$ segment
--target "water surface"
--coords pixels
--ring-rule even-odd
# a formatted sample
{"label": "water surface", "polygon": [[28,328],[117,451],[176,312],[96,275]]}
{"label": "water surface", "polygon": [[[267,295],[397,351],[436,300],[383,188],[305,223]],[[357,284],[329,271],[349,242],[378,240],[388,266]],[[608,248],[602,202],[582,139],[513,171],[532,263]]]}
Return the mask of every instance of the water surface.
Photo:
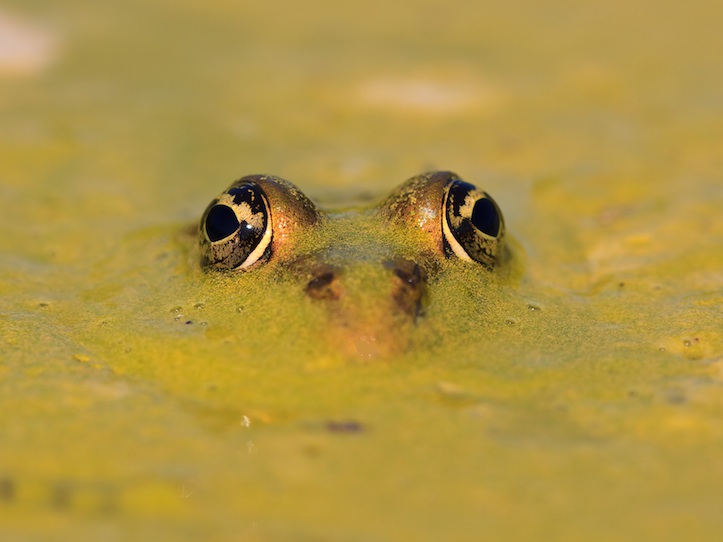
{"label": "water surface", "polygon": [[[0,19],[15,41],[0,54],[0,294],[0,533],[12,540],[166,540],[543,540],[716,540],[721,532],[723,417],[723,179],[723,74],[719,68],[721,6],[713,2],[609,2],[581,6],[568,2],[374,2],[357,7],[321,1],[279,2],[125,2],[5,3]],[[428,316],[429,330],[406,355],[376,363],[346,362],[313,346],[319,335],[284,285],[203,274],[189,229],[214,195],[242,174],[265,172],[284,176],[324,205],[341,205],[378,198],[411,175],[433,168],[451,169],[489,191],[504,210],[520,277],[492,280],[486,292],[469,292],[475,304],[448,303],[466,282],[441,284]]]}

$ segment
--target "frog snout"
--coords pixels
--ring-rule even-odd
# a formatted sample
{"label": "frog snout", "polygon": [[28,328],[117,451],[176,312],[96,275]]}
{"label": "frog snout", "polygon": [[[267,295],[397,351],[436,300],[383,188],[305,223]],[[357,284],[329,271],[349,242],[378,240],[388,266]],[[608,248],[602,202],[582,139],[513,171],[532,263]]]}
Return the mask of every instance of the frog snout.
{"label": "frog snout", "polygon": [[[394,310],[410,317],[415,321],[422,313],[422,305],[424,296],[426,292],[426,274],[422,267],[415,262],[408,260],[401,259],[397,260],[385,260],[381,266],[389,272],[390,298]],[[344,282],[343,273],[331,265],[320,265],[312,272],[312,276],[305,288],[305,292],[312,300],[340,301],[345,295],[348,289]]]}
{"label": "frog snout", "polygon": [[414,261],[403,259],[394,259],[372,264],[368,262],[361,265],[341,268],[328,264],[318,264],[311,270],[309,279],[305,287],[305,293],[313,302],[325,308],[328,315],[330,327],[327,331],[328,338],[342,351],[353,356],[367,359],[387,357],[401,353],[407,349],[409,338],[409,328],[414,327],[418,319],[422,315],[427,286],[426,274],[423,268]]}

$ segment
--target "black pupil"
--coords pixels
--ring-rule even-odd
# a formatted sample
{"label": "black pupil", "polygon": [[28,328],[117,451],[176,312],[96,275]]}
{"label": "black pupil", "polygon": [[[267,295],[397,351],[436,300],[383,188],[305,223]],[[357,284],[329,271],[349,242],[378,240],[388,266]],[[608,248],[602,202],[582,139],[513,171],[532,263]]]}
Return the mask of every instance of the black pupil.
{"label": "black pupil", "polygon": [[490,236],[496,236],[499,232],[500,223],[498,214],[495,206],[488,198],[481,198],[476,201],[472,212],[471,219],[472,223],[477,229]]}
{"label": "black pupil", "polygon": [[239,233],[239,239],[245,240],[252,237],[256,235],[256,232],[253,227],[244,220],[242,220],[240,224]]}
{"label": "black pupil", "polygon": [[210,209],[206,218],[206,230],[209,240],[213,242],[226,238],[235,232],[239,228],[239,223],[233,210],[226,205],[216,205]]}

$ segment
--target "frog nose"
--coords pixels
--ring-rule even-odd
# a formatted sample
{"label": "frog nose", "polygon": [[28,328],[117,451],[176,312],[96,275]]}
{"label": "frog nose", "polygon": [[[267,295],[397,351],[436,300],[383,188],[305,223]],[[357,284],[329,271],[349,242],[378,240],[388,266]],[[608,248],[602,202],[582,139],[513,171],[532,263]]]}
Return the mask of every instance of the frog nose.
{"label": "frog nose", "polygon": [[387,259],[378,263],[370,262],[346,263],[343,268],[317,262],[307,272],[306,295],[325,309],[330,319],[324,336],[326,341],[339,351],[354,358],[367,360],[393,357],[407,350],[411,332],[422,312],[426,288],[426,274],[423,268],[414,261],[402,259]]}
{"label": "frog nose", "polygon": [[[404,259],[384,260],[381,265],[391,272],[391,299],[396,310],[416,320],[422,313],[422,304],[426,289],[426,274],[423,268],[413,261]],[[333,265],[321,264],[312,271],[312,275],[305,288],[306,294],[313,299],[331,301],[339,301],[344,295],[344,288],[340,272]]]}
{"label": "frog nose", "polygon": [[393,285],[392,292],[392,298],[398,308],[404,313],[412,317],[415,321],[422,313],[422,303],[426,288],[426,274],[423,269],[417,263],[410,260],[402,259],[388,260],[384,262],[384,266],[392,271],[393,275],[399,280]]}
{"label": "frog nose", "polygon": [[339,273],[332,265],[323,264],[316,267],[312,272],[312,277],[309,281],[305,289],[306,294],[313,299],[335,301],[341,298],[342,290],[339,281]]}

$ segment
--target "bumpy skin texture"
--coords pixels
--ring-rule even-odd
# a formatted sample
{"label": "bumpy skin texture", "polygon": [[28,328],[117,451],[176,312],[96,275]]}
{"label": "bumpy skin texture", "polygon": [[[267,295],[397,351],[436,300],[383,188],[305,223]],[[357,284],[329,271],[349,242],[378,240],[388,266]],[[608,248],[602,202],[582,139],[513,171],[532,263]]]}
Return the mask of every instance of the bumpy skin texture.
{"label": "bumpy skin texture", "polygon": [[443,208],[442,208],[446,185],[453,179],[459,178],[454,173],[447,171],[424,173],[411,178],[394,190],[382,203],[379,208],[379,213],[391,222],[401,226],[410,225],[415,225],[427,234],[429,249],[436,255],[443,257],[445,253],[443,235],[441,227]]}
{"label": "bumpy skin texture", "polygon": [[258,185],[266,195],[269,203],[273,233],[272,250],[277,256],[283,257],[287,252],[296,232],[315,225],[321,220],[322,216],[311,200],[292,183],[275,176],[265,175],[252,175],[241,178],[233,184],[252,181]]}
{"label": "bumpy skin texture", "polygon": [[[418,226],[425,234],[429,250],[440,258],[454,254],[464,260],[475,261],[489,269],[502,259],[505,250],[504,243],[505,230],[502,215],[491,197],[484,192],[461,180],[459,176],[449,171],[437,171],[422,174],[411,178],[396,189],[380,206],[379,211],[386,219],[395,224],[407,226]],[[496,236],[484,235],[473,227],[469,221],[476,198],[487,198],[497,213],[499,222],[499,232]],[[468,186],[474,190],[464,193],[459,190],[450,194],[450,188],[453,184]],[[469,196],[469,201],[465,202],[465,196]]]}
{"label": "bumpy skin texture", "polygon": [[230,190],[250,185],[263,198],[267,214],[266,220],[270,223],[271,241],[260,260],[267,259],[271,253],[281,259],[291,253],[295,234],[317,224],[321,219],[321,215],[314,205],[295,185],[278,177],[267,175],[249,175],[241,178],[233,183],[220,195],[210,203],[199,227],[199,237],[202,266],[228,270],[237,268],[243,261],[234,254],[244,252],[239,250],[239,242],[236,238],[222,242],[211,242],[205,230],[204,222],[209,209],[224,199]]}

